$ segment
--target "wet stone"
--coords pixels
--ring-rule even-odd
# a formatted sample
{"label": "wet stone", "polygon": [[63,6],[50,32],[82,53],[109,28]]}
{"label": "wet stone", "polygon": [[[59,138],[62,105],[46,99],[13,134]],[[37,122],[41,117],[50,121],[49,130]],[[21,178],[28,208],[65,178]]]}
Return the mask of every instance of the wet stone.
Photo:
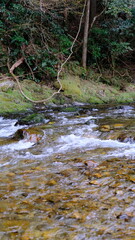
{"label": "wet stone", "polygon": [[45,119],[44,115],[42,114],[37,113],[33,113],[29,115],[21,118],[16,122],[16,126],[19,125],[29,125],[33,124],[44,123],[49,122],[49,120]]}
{"label": "wet stone", "polygon": [[127,132],[127,134],[125,133],[122,134],[120,134],[117,139],[121,142],[126,142],[124,143],[128,142],[133,143],[135,142],[135,135],[134,137],[132,132],[130,136]]}
{"label": "wet stone", "polygon": [[22,129],[16,130],[18,131],[14,134],[13,139],[17,141],[17,140],[19,141],[21,139],[26,139],[24,140],[29,141],[34,143],[38,143],[42,138],[44,134],[42,130],[39,130],[35,128],[31,128],[27,129]]}
{"label": "wet stone", "polygon": [[87,161],[85,161],[84,164],[89,168],[94,168],[98,166],[98,163],[95,162],[91,160]]}

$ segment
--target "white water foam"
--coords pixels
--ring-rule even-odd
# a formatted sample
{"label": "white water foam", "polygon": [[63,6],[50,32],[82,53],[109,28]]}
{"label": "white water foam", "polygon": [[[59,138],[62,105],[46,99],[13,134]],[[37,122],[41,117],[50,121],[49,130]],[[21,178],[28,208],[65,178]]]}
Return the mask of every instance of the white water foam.
{"label": "white water foam", "polygon": [[[69,151],[74,153],[75,151],[79,149],[79,151],[84,151],[102,148],[108,148],[108,153],[102,156],[105,158],[118,157],[124,157],[132,159],[135,159],[135,144],[127,143],[123,143],[116,140],[103,140],[97,139],[88,137],[90,138],[74,135],[76,134],[69,134],[71,135],[66,135],[62,136],[55,141],[53,143],[51,147],[49,146],[45,146],[39,154],[34,154],[34,152],[36,145],[33,149],[33,143],[22,140],[16,143],[13,143],[6,146],[2,146],[2,151],[6,153],[22,150],[24,150],[28,149],[27,152],[20,152],[19,154],[21,154],[21,158],[28,156],[29,158],[36,159],[44,160],[46,158],[44,157],[49,157],[53,155],[54,154],[65,154]],[[31,148],[31,151],[29,151],[29,148]],[[110,148],[115,150],[109,150]],[[16,152],[17,155],[18,157],[18,152],[17,154]],[[97,157],[99,157],[98,154]]]}
{"label": "white water foam", "polygon": [[[104,157],[121,157],[125,156],[128,157],[128,156],[134,159],[135,157],[135,143],[126,143],[120,142],[116,140],[102,140],[98,138],[98,132],[92,130],[96,127],[98,126],[94,123],[94,118],[90,116],[86,117],[70,119],[63,118],[65,122],[66,120],[69,124],[72,123],[71,128],[70,125],[68,130],[72,132],[72,134],[65,135],[58,138],[58,139],[51,143],[51,147],[50,148],[50,144],[46,144],[42,149],[42,153],[38,155],[34,155],[34,151],[30,152],[31,157],[32,155],[37,158],[43,157],[50,156],[54,154],[65,153],[69,151],[70,151],[74,152],[77,148],[81,151],[88,150],[103,148],[110,148],[115,150],[111,151],[113,150],[108,150],[108,154],[104,155]],[[17,131],[21,127],[19,126],[15,126],[16,120],[4,119],[0,117],[0,137],[7,137],[11,135]],[[6,146],[1,146],[1,152],[10,154],[10,152],[29,149],[29,148],[33,147],[34,144],[25,140],[19,140],[21,141],[17,142],[5,145]],[[90,121],[90,124],[86,125],[78,126],[75,125],[78,123],[85,123],[86,121]],[[25,126],[20,126],[23,127]]]}
{"label": "white water foam", "polygon": [[69,119],[71,118],[66,118],[64,115],[62,118],[61,116],[59,123],[58,124],[62,125],[66,125],[66,124],[70,125],[83,124],[84,124],[89,121],[93,121],[92,122],[96,119],[100,118],[102,117],[95,117],[91,116],[83,117],[77,117],[73,118]]}
{"label": "white water foam", "polygon": [[[121,157],[125,156],[127,157],[132,155],[132,159],[133,158],[135,157],[135,144],[127,143],[123,143],[116,140],[102,140],[93,138],[93,137],[89,138],[81,136],[77,136],[74,134],[69,134],[71,135],[66,135],[62,136],[59,138],[54,142],[52,147],[46,146],[42,149],[42,153],[38,155],[34,156],[37,158],[41,158],[50,156],[54,154],[66,154],[67,151],[74,152],[79,149],[80,151],[97,149],[102,148],[108,148],[108,152],[109,153],[103,156],[106,157]],[[110,148],[112,149],[113,148],[114,149],[113,152],[109,150]]]}
{"label": "white water foam", "polygon": [[108,157],[118,157],[116,158],[121,157],[119,158],[125,157],[131,159],[135,159],[135,145],[132,149],[132,147],[128,149],[119,149],[119,151],[117,150],[114,151],[109,153],[107,156]]}
{"label": "white water foam", "polygon": [[[99,148],[113,148],[114,150],[113,152],[110,152],[110,154],[106,156],[120,157],[127,156],[125,157],[132,156],[134,159],[135,155],[135,142],[134,144],[128,143],[130,142],[126,143],[120,142],[116,140],[104,140],[96,139],[91,137],[88,138],[80,136],[77,136],[73,134],[72,134],[65,136],[61,136],[58,140],[59,148],[57,151],[58,153],[65,152],[69,150],[72,151],[79,148],[81,151],[81,149],[84,150],[84,149],[89,150]],[[116,149],[118,150],[115,151],[115,148]]]}
{"label": "white water foam", "polygon": [[8,137],[14,133],[19,129],[25,127],[23,126],[20,127],[19,125],[17,126],[15,126],[15,122],[16,124],[17,120],[8,119],[5,119],[1,117],[0,118],[0,137]]}
{"label": "white water foam", "polygon": [[9,152],[9,149],[11,151],[20,150],[27,149],[33,146],[34,144],[34,143],[26,141],[27,140],[20,140],[20,141],[6,145],[2,146],[1,149],[2,150],[4,150],[4,152]]}

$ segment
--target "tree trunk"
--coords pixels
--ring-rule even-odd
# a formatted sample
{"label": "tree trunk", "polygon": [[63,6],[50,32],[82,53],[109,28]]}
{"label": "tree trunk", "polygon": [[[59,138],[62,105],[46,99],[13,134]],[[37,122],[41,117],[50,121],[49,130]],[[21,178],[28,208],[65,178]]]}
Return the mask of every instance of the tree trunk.
{"label": "tree trunk", "polygon": [[90,3],[91,1],[90,12],[90,28],[93,22],[93,20],[96,15],[96,11],[97,5],[96,7],[97,4],[97,0],[91,0]]}
{"label": "tree trunk", "polygon": [[82,65],[85,69],[86,68],[87,62],[87,51],[88,37],[89,29],[90,13],[90,9],[91,3],[90,5],[90,0],[87,0],[86,12],[85,17],[84,33],[83,39],[83,43],[82,58]]}

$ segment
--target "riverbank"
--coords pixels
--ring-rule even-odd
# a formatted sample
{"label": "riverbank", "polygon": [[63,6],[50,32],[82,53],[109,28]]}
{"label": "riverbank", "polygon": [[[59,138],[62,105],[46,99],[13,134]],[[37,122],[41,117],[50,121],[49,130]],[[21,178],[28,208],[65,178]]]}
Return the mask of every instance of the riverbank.
{"label": "riverbank", "polygon": [[[116,86],[112,86],[99,81],[99,75],[90,78],[84,79],[80,76],[72,73],[68,73],[63,76],[61,81],[62,87],[61,93],[57,94],[53,97],[48,100],[50,101],[44,101],[45,105],[51,104],[54,105],[71,104],[75,101],[92,104],[104,104],[115,103],[113,104],[122,103],[131,103],[135,101],[135,84],[126,82],[125,81],[123,89],[120,85]],[[35,104],[27,100],[21,93],[16,82],[13,81],[11,77],[5,75],[1,75],[0,80],[0,114],[10,113],[14,113],[26,111],[33,108]],[[49,98],[55,92],[60,88],[58,82],[54,82],[53,84],[49,86],[42,83],[37,83],[33,81],[29,80],[24,80],[20,82],[24,94],[34,101],[38,101]]]}

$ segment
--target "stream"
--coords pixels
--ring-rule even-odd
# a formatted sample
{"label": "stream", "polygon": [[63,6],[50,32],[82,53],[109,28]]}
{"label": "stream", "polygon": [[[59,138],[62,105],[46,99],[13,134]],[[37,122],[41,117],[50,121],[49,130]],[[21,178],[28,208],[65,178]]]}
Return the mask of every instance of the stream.
{"label": "stream", "polygon": [[[130,105],[114,106],[94,106],[86,105],[76,106],[75,111],[68,111],[68,108],[40,110],[39,112],[44,116],[44,123],[29,126],[17,124],[18,119],[0,117],[0,239],[3,240],[92,240],[112,240],[116,239],[129,240],[135,239],[135,135],[135,104]],[[26,129],[25,133],[26,137],[19,139],[13,137],[19,129]],[[34,129],[34,135],[28,137],[27,129]]]}

